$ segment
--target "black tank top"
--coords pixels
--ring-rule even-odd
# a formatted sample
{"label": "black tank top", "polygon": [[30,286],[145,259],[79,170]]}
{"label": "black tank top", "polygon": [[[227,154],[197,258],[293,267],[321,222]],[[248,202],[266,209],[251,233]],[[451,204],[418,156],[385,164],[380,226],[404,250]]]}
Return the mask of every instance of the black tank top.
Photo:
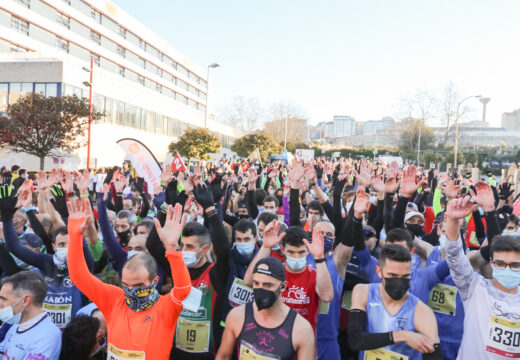
{"label": "black tank top", "polygon": [[266,328],[261,326],[255,321],[254,316],[253,303],[247,303],[245,310],[245,318],[243,327],[238,337],[238,352],[240,360],[256,359],[259,355],[268,359],[291,360],[295,357],[295,351],[292,341],[292,332],[297,312],[291,308],[284,321],[281,325],[275,328]]}

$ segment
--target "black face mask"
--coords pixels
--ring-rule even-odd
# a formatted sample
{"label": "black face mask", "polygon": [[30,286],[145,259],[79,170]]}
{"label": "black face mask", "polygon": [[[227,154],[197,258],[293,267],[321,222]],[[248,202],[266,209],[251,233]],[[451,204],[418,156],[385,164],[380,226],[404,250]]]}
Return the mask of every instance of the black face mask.
{"label": "black face mask", "polygon": [[237,216],[241,219],[248,219],[249,217],[249,215],[245,214],[240,214]]}
{"label": "black face mask", "polygon": [[385,281],[384,286],[385,290],[390,297],[396,301],[402,299],[408,290],[410,286],[410,280],[406,278],[384,278]]}
{"label": "black face mask", "polygon": [[406,224],[406,228],[411,231],[414,235],[420,238],[422,238],[425,234],[424,227],[420,225],[416,224]]}
{"label": "black face mask", "polygon": [[263,288],[255,288],[254,290],[253,288],[254,299],[259,311],[273,306],[277,299],[279,294],[279,290],[275,292],[273,291],[267,290]]}
{"label": "black face mask", "polygon": [[281,206],[283,203],[283,196],[274,196],[277,198],[279,206]]}
{"label": "black face mask", "polygon": [[122,247],[124,247],[128,245],[129,238],[131,233],[131,230],[129,229],[123,232],[117,232],[117,234],[120,240],[120,242],[119,242]]}

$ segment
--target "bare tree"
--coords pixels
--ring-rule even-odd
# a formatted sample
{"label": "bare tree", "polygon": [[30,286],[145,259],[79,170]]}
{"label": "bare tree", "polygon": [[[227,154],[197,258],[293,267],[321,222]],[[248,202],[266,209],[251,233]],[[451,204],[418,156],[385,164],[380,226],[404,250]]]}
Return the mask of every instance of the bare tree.
{"label": "bare tree", "polygon": [[232,126],[237,128],[247,133],[257,130],[263,117],[264,112],[257,98],[234,97],[229,105],[219,110],[221,118]]}
{"label": "bare tree", "polygon": [[424,90],[418,90],[414,93],[401,98],[399,106],[400,114],[399,118],[412,118],[422,120],[425,122],[427,122],[433,118],[437,109],[438,100],[431,92]]}
{"label": "bare tree", "polygon": [[288,102],[281,102],[273,104],[270,109],[270,120],[265,123],[265,131],[272,139],[281,144],[283,144],[285,139],[285,126],[287,122],[287,143],[294,144],[305,143],[307,139],[308,126],[307,124],[308,118],[304,111],[300,108]]}
{"label": "bare tree", "polygon": [[[457,108],[462,96],[460,92],[455,87],[451,80],[445,87],[440,101],[439,102],[439,107],[438,112],[443,125],[445,125],[445,132],[443,144],[446,145],[450,136],[454,136],[455,128],[455,123],[457,116]],[[472,112],[471,108],[468,106],[462,106],[459,110],[459,121]]]}

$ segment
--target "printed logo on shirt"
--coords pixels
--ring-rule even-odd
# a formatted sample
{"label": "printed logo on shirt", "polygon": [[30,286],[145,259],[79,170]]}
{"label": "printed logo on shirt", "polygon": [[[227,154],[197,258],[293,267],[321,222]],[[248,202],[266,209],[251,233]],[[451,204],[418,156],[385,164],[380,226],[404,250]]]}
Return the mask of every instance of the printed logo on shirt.
{"label": "printed logo on shirt", "polygon": [[305,304],[310,304],[311,300],[309,296],[307,294],[304,288],[293,285],[289,288],[287,295],[289,296],[285,297],[282,297],[282,301],[287,304],[296,304],[300,305]]}
{"label": "printed logo on shirt", "polygon": [[68,276],[66,277],[65,277],[63,281],[63,285],[68,288],[72,288],[74,285],[70,279],[70,277]]}
{"label": "printed logo on shirt", "polygon": [[272,343],[275,338],[270,332],[263,330],[260,331],[256,333],[257,339],[255,346],[257,349],[268,352],[271,352],[275,349],[273,348]]}
{"label": "printed logo on shirt", "polygon": [[151,321],[152,321],[152,319],[149,315],[144,319],[144,323]]}
{"label": "printed logo on shirt", "polygon": [[408,319],[406,318],[396,318],[395,320],[397,325],[400,330],[405,330],[408,322]]}

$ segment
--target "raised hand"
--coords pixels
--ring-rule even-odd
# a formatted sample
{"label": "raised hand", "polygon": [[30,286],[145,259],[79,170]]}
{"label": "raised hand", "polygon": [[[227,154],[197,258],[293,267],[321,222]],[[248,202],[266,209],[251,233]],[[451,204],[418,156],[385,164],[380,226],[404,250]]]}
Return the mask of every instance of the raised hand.
{"label": "raised hand", "polygon": [[22,189],[20,188],[18,192],[18,199],[16,204],[16,208],[21,208],[19,207],[26,209],[32,206],[32,191],[29,189]]}
{"label": "raised hand", "polygon": [[499,198],[502,200],[506,200],[514,193],[514,189],[511,189],[512,185],[512,183],[506,182],[500,184],[498,189],[499,191]]}
{"label": "raised hand", "polygon": [[110,188],[108,184],[104,183],[101,189],[101,191],[103,194],[103,198],[102,200],[105,206],[109,198]]}
{"label": "raised hand", "polygon": [[62,182],[62,187],[66,194],[69,194],[73,192],[73,188],[74,182],[72,176],[73,175],[69,172],[65,172],[64,176],[64,180]]}
{"label": "raised hand", "polygon": [[0,186],[0,212],[3,220],[7,220],[12,219],[16,211],[17,199],[13,191],[13,186],[6,184]]}
{"label": "raised hand", "polygon": [[299,184],[301,180],[304,176],[304,170],[303,166],[299,162],[294,159],[292,165],[289,170],[289,179],[291,187],[291,188],[295,189],[299,189]]}
{"label": "raised hand", "polygon": [[359,173],[356,173],[356,179],[358,183],[361,187],[366,188],[370,183],[372,175],[370,169],[368,162],[365,160],[363,160],[360,165]]}
{"label": "raised hand", "polygon": [[354,209],[354,217],[358,219],[362,218],[364,213],[368,211],[369,205],[370,203],[368,194],[366,194],[364,190],[360,189],[359,188],[356,192],[356,198],[354,204],[353,203]]}
{"label": "raised hand", "polygon": [[90,207],[90,203],[88,199],[84,197],[82,198],[75,197],[70,199],[67,203],[68,213],[70,219],[76,219],[89,218],[91,213]]}
{"label": "raised hand", "polygon": [[264,231],[262,246],[266,248],[271,249],[280,243],[281,239],[285,236],[285,233],[279,234],[280,227],[282,222],[275,220],[268,224]]}
{"label": "raised hand", "polygon": [[407,168],[401,181],[400,195],[403,197],[408,198],[412,197],[417,191],[420,186],[425,182],[422,180],[416,183],[416,167],[412,165]]}
{"label": "raised hand", "polygon": [[469,191],[471,195],[479,206],[481,206],[485,212],[494,211],[494,195],[492,190],[490,186],[486,182],[480,181],[475,184],[476,193],[470,188]]}
{"label": "raised hand", "polygon": [[40,170],[39,172],[38,170],[38,177],[36,181],[38,186],[38,191],[42,191],[42,192],[46,191],[49,187],[49,181],[47,180],[47,176],[45,172]]}
{"label": "raised hand", "polygon": [[317,174],[315,169],[312,163],[311,162],[307,162],[309,163],[305,164],[304,171],[304,176],[306,181],[311,183],[312,184],[316,184],[317,180]]}
{"label": "raised hand", "polygon": [[75,182],[79,190],[80,194],[80,195],[87,194],[88,192],[88,188],[90,181],[90,174],[86,170],[81,173],[76,173],[75,178]]}
{"label": "raised hand", "polygon": [[168,208],[165,224],[162,228],[159,221],[157,218],[154,218],[154,222],[158,235],[164,246],[167,251],[176,251],[179,247],[179,239],[183,228],[186,222],[186,216],[182,217],[182,206],[178,203],[176,203],[174,210],[170,204]]}
{"label": "raised hand", "polygon": [[171,165],[169,164],[165,166],[165,168],[161,174],[160,179],[160,181],[163,187],[166,187],[173,178],[173,174]]}
{"label": "raised hand", "polygon": [[53,198],[50,200],[53,206],[63,219],[67,218],[69,216],[66,198],[66,196],[63,189],[62,188],[59,184],[56,184],[48,190],[53,194]]}
{"label": "raised hand", "polygon": [[248,190],[255,190],[256,186],[256,182],[259,176],[254,166],[250,166],[247,173]]}
{"label": "raised hand", "polygon": [[442,191],[448,199],[454,199],[458,197],[460,193],[461,187],[461,185],[456,185],[457,179],[453,179],[453,180],[449,181],[451,180],[446,181],[445,187],[444,187]]}
{"label": "raised hand", "polygon": [[399,186],[400,182],[399,180],[399,183],[395,177],[388,177],[385,182],[384,185],[384,189],[385,193],[390,194],[392,194],[396,192]]}
{"label": "raised hand", "polygon": [[315,259],[319,259],[324,257],[324,239],[320,228],[316,226],[313,230],[312,235],[312,243],[309,243],[307,239],[304,238],[303,241],[311,254]]}
{"label": "raised hand", "polygon": [[47,183],[47,188],[51,188],[53,185],[61,183],[61,179],[63,178],[62,174],[56,169],[52,169],[49,175]]}
{"label": "raised hand", "polygon": [[372,183],[372,188],[377,192],[384,192],[385,188],[384,178],[383,175],[380,175],[376,177]]}
{"label": "raised hand", "polygon": [[120,173],[115,173],[112,180],[113,183],[117,193],[122,193],[126,185],[126,178]]}
{"label": "raised hand", "polygon": [[395,161],[393,161],[386,170],[386,177],[389,178],[394,177],[392,178],[397,178],[397,177],[399,173],[399,166],[397,162]]}
{"label": "raised hand", "polygon": [[445,213],[445,216],[452,219],[461,219],[467,216],[472,213],[474,203],[473,199],[469,196],[464,197],[455,199],[447,203],[447,209]]}
{"label": "raised hand", "polygon": [[193,189],[193,193],[197,202],[202,206],[204,210],[205,210],[215,205],[214,200],[212,192],[205,184],[199,184]]}

